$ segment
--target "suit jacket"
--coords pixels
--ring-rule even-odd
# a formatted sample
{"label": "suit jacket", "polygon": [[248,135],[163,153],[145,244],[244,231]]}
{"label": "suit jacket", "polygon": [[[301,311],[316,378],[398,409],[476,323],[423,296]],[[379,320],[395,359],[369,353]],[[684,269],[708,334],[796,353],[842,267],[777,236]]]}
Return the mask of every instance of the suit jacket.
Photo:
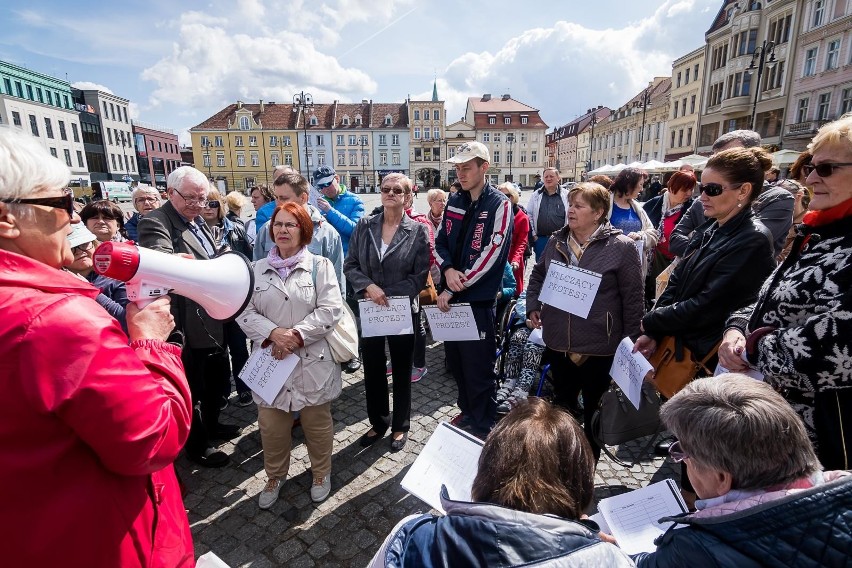
{"label": "suit jacket", "polygon": [[[138,224],[138,237],[140,246],[168,254],[187,253],[200,260],[208,260],[210,256],[189,227],[188,223],[182,218],[169,201],[162,206],[141,218]],[[222,346],[224,341],[223,323],[210,317],[198,304],[184,297],[172,295],[172,311],[178,328],[184,333],[187,346],[191,348],[210,348]],[[213,237],[205,223],[200,218],[195,221],[200,231],[208,237],[212,247]]]}

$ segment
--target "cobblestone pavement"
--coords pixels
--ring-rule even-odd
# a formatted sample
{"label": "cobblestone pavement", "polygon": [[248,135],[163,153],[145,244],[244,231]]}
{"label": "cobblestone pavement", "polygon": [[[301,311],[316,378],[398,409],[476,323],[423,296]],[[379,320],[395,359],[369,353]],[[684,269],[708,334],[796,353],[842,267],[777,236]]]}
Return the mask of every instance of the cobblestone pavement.
{"label": "cobblestone pavement", "polygon": [[[392,527],[404,516],[429,510],[428,506],[406,492],[398,485],[438,423],[457,415],[455,380],[444,370],[443,345],[437,342],[427,346],[428,375],[412,387],[412,410],[410,440],[400,453],[389,453],[390,435],[366,450],[358,446],[358,439],[368,428],[362,374],[344,375],[343,393],[333,404],[335,439],[332,463],[332,493],[324,503],[311,503],[309,462],[301,429],[296,430],[288,480],[284,484],[279,501],[268,511],[258,509],[257,498],[266,481],[255,406],[241,408],[232,403],[222,414],[222,421],[246,426],[243,436],[221,447],[232,457],[232,464],[220,469],[199,468],[181,456],[175,465],[189,491],[184,503],[188,510],[197,556],[211,550],[233,568],[283,566],[292,568],[318,566],[366,566]],[[596,473],[596,500],[669,477],[679,478],[679,470],[668,461],[650,456],[631,469],[615,464],[603,456]],[[628,448],[618,448],[617,457],[629,460],[641,445],[634,441]]]}

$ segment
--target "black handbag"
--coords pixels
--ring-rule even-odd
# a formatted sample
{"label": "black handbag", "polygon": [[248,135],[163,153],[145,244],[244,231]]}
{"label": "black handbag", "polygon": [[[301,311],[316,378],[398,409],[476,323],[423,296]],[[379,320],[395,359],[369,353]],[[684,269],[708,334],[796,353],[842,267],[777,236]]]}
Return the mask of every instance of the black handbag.
{"label": "black handbag", "polygon": [[620,388],[613,382],[601,399],[599,406],[592,419],[592,432],[596,442],[611,460],[631,468],[638,460],[628,464],[618,459],[606,449],[607,445],[613,446],[646,436],[652,436],[640,453],[640,457],[652,447],[662,429],[659,414],[661,400],[653,385],[648,382],[643,382],[639,410],[634,406]]}

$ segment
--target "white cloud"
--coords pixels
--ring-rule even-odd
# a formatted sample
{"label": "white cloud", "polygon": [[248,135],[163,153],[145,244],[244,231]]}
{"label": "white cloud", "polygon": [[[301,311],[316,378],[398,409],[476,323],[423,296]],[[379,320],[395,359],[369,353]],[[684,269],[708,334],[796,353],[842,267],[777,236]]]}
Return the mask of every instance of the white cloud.
{"label": "white cloud", "polygon": [[115,94],[110,88],[100,84],[87,81],[79,81],[70,84],[74,88],[82,90],[96,90],[110,94]]}

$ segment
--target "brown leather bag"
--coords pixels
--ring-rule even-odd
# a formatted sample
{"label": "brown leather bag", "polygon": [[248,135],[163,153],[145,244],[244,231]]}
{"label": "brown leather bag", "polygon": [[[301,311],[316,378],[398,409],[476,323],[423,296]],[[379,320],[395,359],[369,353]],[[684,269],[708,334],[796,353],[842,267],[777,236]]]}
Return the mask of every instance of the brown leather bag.
{"label": "brown leather bag", "polygon": [[436,288],[430,273],[427,273],[427,279],[425,287],[421,291],[419,295],[419,302],[421,306],[428,305],[435,305],[437,302],[437,293]]}
{"label": "brown leather bag", "polygon": [[665,336],[658,344],[655,353],[649,358],[649,363],[655,368],[655,382],[658,393],[669,399],[682,389],[700,373],[706,376],[712,376],[714,372],[706,367],[707,361],[714,356],[722,342],[718,343],[702,361],[696,361],[691,351],[685,346],[679,345],[674,336]]}

